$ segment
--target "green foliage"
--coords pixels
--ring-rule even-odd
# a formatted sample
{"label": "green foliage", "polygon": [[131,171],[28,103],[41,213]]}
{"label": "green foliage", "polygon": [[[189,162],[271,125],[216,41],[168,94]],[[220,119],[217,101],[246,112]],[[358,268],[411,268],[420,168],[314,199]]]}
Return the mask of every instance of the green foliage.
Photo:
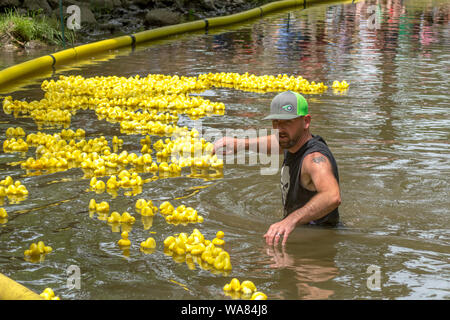
{"label": "green foliage", "polygon": [[[30,12],[26,15],[19,14],[16,10],[9,10],[4,14],[0,14],[0,39],[5,37],[18,45],[22,46],[27,42],[33,40],[39,40],[47,44],[54,45],[62,45],[63,41],[62,34],[58,20],[49,18],[37,12]],[[74,42],[75,36],[73,31],[65,29],[66,38],[70,40],[69,42]]]}

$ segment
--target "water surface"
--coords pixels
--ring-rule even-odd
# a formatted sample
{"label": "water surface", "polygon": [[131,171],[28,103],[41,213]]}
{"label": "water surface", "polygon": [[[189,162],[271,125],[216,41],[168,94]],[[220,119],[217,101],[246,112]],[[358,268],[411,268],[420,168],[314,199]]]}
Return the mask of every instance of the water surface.
{"label": "water surface", "polygon": [[[309,102],[312,119],[312,133],[324,137],[338,162],[342,195],[341,216],[342,226],[335,229],[300,227],[293,233],[284,249],[266,247],[262,237],[270,225],[281,218],[281,196],[279,188],[279,175],[261,175],[260,165],[226,164],[223,178],[211,180],[191,178],[185,174],[179,178],[161,179],[145,184],[141,194],[134,196],[99,194],[87,191],[89,182],[80,169],[44,175],[28,175],[10,162],[22,160],[24,156],[1,152],[0,157],[1,179],[9,175],[25,184],[30,193],[26,200],[16,204],[3,203],[11,219],[0,227],[0,271],[39,293],[49,286],[63,299],[229,299],[221,288],[234,277],[251,281],[271,299],[446,299],[450,296],[449,198],[450,168],[448,105],[450,46],[449,5],[443,1],[383,1],[380,7],[380,29],[373,29],[366,23],[370,15],[366,10],[374,1],[280,12],[242,25],[191,35],[183,35],[144,46],[116,58],[54,74],[80,74],[85,77],[116,75],[125,77],[153,73],[192,76],[209,72],[231,72],[275,75],[279,74],[300,75],[311,81],[324,81],[330,88],[324,94],[305,95]],[[154,216],[150,230],[146,228],[139,214],[130,234],[133,245],[127,258],[115,244],[121,236],[105,223],[89,215],[86,205],[93,196],[99,201],[106,200],[118,211],[133,211],[137,198],[151,198],[157,205],[166,200],[195,207],[206,219],[202,225],[173,226],[166,223],[160,215]],[[164,238],[179,232],[190,232],[197,226],[207,239],[212,239],[218,229],[225,231],[226,249],[231,255],[233,271],[225,276],[176,262],[162,251]],[[224,88],[214,88],[199,95],[226,104],[225,115],[200,119],[203,129],[252,128],[270,128],[270,123],[263,121],[274,93],[256,93]],[[124,139],[127,151],[139,152],[141,135],[122,135],[118,125],[98,120],[92,110],[83,110],[72,117],[71,128],[85,128],[88,137],[105,136],[109,141],[115,134]],[[30,243],[43,240],[55,249],[44,261],[36,264],[24,261],[23,253]],[[0,139],[4,141],[6,127],[21,126],[29,133],[38,131],[37,125],[29,118],[14,118],[1,112]],[[35,100],[44,97],[37,83],[10,93],[15,99]],[[66,270],[72,264],[81,269],[81,289],[68,289]],[[367,286],[369,266],[379,267],[381,277],[379,290],[372,290]],[[151,235],[157,242],[157,251],[148,255],[139,252],[139,243]],[[336,94],[331,88],[333,80],[345,80],[350,83],[350,90]],[[194,125],[191,120],[182,116],[179,125]],[[194,193],[192,187],[205,187]]]}

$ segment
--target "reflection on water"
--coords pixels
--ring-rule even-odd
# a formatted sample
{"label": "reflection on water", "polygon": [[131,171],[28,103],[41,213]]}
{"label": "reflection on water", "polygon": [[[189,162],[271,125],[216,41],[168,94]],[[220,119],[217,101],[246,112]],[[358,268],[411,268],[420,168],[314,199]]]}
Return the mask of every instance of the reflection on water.
{"label": "reflection on water", "polygon": [[[340,210],[343,226],[335,229],[297,228],[284,248],[267,248],[262,237],[268,227],[282,216],[278,174],[261,177],[259,166],[247,164],[226,165],[222,176],[209,180],[196,175],[156,179],[144,185],[139,195],[96,193],[96,201],[107,201],[119,212],[134,212],[136,197],[152,199],[156,206],[167,200],[195,208],[206,220],[199,228],[207,239],[212,239],[217,230],[223,230],[233,269],[229,276],[216,275],[183,261],[178,263],[164,253],[162,242],[169,235],[180,232],[192,233],[193,226],[168,225],[159,214],[149,220],[138,218],[130,230],[131,249],[125,254],[116,246],[121,230],[108,225],[99,215],[89,216],[87,204],[94,193],[89,190],[89,179],[78,169],[29,176],[12,163],[26,159],[20,154],[0,153],[1,178],[7,175],[20,180],[30,192],[27,199],[13,204],[5,198],[4,205],[9,215],[8,222],[0,224],[0,271],[39,292],[49,286],[63,299],[228,299],[221,288],[234,277],[250,280],[271,299],[362,299],[449,298],[449,184],[450,170],[448,100],[448,65],[450,49],[449,6],[446,1],[388,0],[383,1],[363,1],[353,4],[320,7],[276,13],[255,22],[194,35],[182,35],[138,48],[128,55],[118,56],[113,60],[63,72],[64,74],[133,76],[154,73],[191,76],[209,72],[231,72],[275,75],[284,73],[331,85],[333,80],[345,80],[351,84],[347,91],[307,95],[312,116],[312,132],[325,138],[339,164],[343,203]],[[212,88],[197,95],[226,105],[225,115],[214,115],[200,119],[203,129],[252,128],[269,128],[271,123],[262,122],[274,93],[247,92],[230,88]],[[84,128],[89,138],[104,136],[109,140],[115,135],[124,140],[124,149],[137,153],[141,136],[122,134],[118,125],[97,119],[90,110],[82,110],[72,117],[71,128]],[[23,252],[30,243],[43,240],[55,249],[40,265],[23,261]],[[38,131],[37,125],[30,118],[17,118],[1,113],[0,139],[11,124],[23,127],[27,133]],[[81,268],[82,290],[68,290],[66,269],[73,264]],[[381,289],[373,291],[367,287],[368,269],[372,264],[381,268]],[[35,100],[43,98],[38,84],[26,89],[11,93],[14,99]],[[369,5],[376,5],[380,14],[380,30],[367,25]],[[139,244],[150,236],[156,240],[156,250],[150,254],[139,251]],[[196,121],[180,115],[179,125],[193,127]],[[52,134],[56,129],[42,128]]]}

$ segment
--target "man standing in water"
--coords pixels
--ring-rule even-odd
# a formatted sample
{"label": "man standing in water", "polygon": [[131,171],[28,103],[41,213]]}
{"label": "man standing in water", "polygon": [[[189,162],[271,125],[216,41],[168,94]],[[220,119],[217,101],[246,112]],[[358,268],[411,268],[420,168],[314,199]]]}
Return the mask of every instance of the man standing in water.
{"label": "man standing in water", "polygon": [[225,137],[214,143],[214,151],[225,148],[224,153],[236,152],[238,145],[244,145],[247,150],[253,146],[258,146],[262,143],[267,143],[267,152],[271,152],[271,146],[278,144],[281,148],[272,148],[278,149],[280,153],[284,152],[284,160],[281,172],[281,182],[282,200],[284,208],[284,218],[280,221],[271,225],[264,236],[267,244],[276,246],[282,236],[284,246],[289,235],[297,225],[314,224],[312,225],[335,226],[339,220],[338,206],[341,202],[337,164],[325,141],[320,136],[311,134],[310,129],[311,117],[308,112],[308,103],[302,95],[291,91],[286,91],[277,95],[272,101],[270,109],[270,115],[264,118],[272,121],[273,128],[278,130],[278,135],[253,138],[245,138]]}

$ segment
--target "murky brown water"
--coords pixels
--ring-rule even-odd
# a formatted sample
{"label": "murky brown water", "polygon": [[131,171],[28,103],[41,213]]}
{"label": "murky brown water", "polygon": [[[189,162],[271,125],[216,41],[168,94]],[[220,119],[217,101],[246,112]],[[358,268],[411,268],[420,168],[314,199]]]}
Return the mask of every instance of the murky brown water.
{"label": "murky brown water", "polygon": [[[262,176],[258,165],[225,164],[224,178],[209,181],[185,176],[145,183],[142,194],[132,197],[121,194],[113,199],[107,192],[99,195],[87,191],[89,182],[79,168],[47,175],[24,176],[24,171],[7,164],[24,158],[16,154],[0,154],[1,179],[8,174],[24,183],[30,192],[27,199],[17,204],[4,203],[11,219],[0,227],[0,271],[37,292],[51,286],[62,299],[228,299],[221,288],[234,277],[251,280],[272,299],[448,299],[450,295],[449,239],[450,123],[448,112],[450,32],[448,3],[432,1],[383,1],[380,30],[370,29],[366,23],[370,14],[366,10],[374,1],[283,12],[241,26],[211,31],[207,34],[185,35],[146,46],[112,60],[82,67],[63,74],[132,76],[156,73],[192,76],[207,72],[247,72],[259,75],[285,73],[331,84],[333,80],[348,80],[351,88],[344,94],[335,94],[331,88],[322,95],[307,95],[312,116],[312,132],[325,138],[336,157],[339,167],[343,201],[340,209],[343,226],[333,229],[302,227],[294,232],[285,249],[266,247],[262,237],[270,225],[281,217],[279,174]],[[136,198],[148,198],[159,204],[165,200],[194,207],[206,218],[202,225],[175,226],[167,224],[160,215],[154,216],[151,228],[146,230],[139,214],[130,234],[133,243],[129,257],[125,257],[115,243],[121,237],[105,223],[89,216],[86,205],[93,196],[97,201],[106,200],[119,211],[133,211]],[[225,231],[226,247],[231,256],[233,270],[227,277],[197,267],[193,270],[164,254],[162,242],[167,236],[179,232],[190,232],[197,226],[207,239],[212,239],[218,229]],[[270,123],[260,121],[266,113],[273,95],[222,88],[210,90],[199,95],[226,104],[226,115],[201,118],[203,128],[269,128]],[[141,136],[120,134],[119,125],[97,120],[93,112],[86,109],[72,118],[71,128],[84,128],[90,138],[103,135],[109,140],[116,134],[125,140],[124,150],[139,152]],[[30,243],[39,240],[49,243],[55,249],[42,263],[34,264],[23,260],[23,253]],[[21,125],[28,133],[37,131],[37,127],[29,117],[16,119],[1,112],[0,139],[4,141],[6,127]],[[67,284],[67,267],[77,265],[81,271],[81,289],[68,289]],[[37,100],[43,95],[37,84],[11,94],[16,99]],[[157,240],[157,250],[148,256],[139,251],[139,243],[150,235]],[[381,288],[375,291],[368,288],[369,266],[379,267]],[[192,125],[192,121],[182,116],[179,125]],[[206,186],[194,194],[191,187]]]}

